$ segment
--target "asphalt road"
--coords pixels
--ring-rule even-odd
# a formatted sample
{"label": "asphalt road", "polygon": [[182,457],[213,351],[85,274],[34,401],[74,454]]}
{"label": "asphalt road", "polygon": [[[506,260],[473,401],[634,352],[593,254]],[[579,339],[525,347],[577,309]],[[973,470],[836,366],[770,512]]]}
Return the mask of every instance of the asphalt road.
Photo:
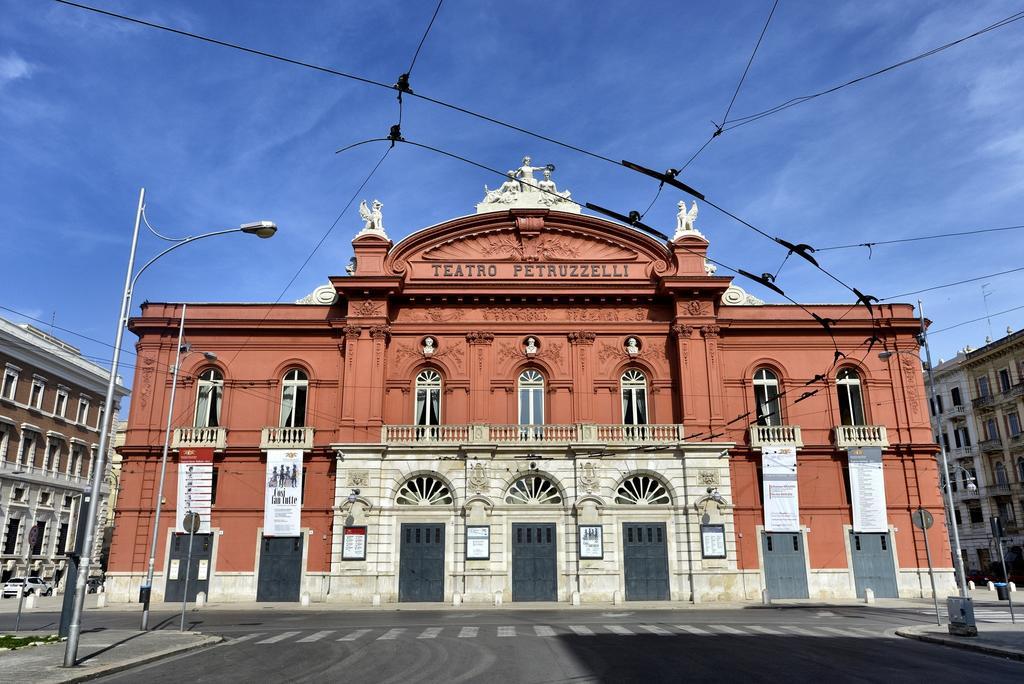
{"label": "asphalt road", "polygon": [[[188,628],[226,636],[227,643],[105,678],[99,682],[312,682],[335,681],[383,682],[680,682],[685,680],[744,681],[913,682],[1024,681],[1024,664],[891,636],[892,628],[935,620],[921,608],[802,607],[756,607],[734,610],[508,610],[331,612],[266,610],[189,612]],[[103,612],[88,613],[86,629],[137,627],[138,612]],[[24,627],[45,629],[58,616],[33,613]],[[177,614],[158,613],[154,623],[165,629],[177,629]],[[13,615],[2,615],[0,628],[7,627]]]}

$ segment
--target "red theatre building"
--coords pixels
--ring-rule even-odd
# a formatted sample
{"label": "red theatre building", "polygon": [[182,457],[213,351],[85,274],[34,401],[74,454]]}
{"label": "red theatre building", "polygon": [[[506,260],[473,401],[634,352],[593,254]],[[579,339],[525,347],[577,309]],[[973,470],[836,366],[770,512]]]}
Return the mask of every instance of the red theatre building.
{"label": "red theatre building", "polygon": [[[837,598],[929,595],[924,539],[910,517],[921,506],[937,519],[930,538],[944,590],[953,581],[915,333],[918,325],[910,304],[855,305],[809,305],[818,317],[835,320],[830,333],[798,305],[763,303],[705,262],[709,241],[692,225],[696,212],[681,210],[674,239],[667,243],[623,225],[583,214],[565,193],[535,191],[527,165],[521,176],[488,193],[474,213],[419,230],[393,245],[383,228],[379,203],[361,212],[367,224],[354,239],[355,264],[296,304],[190,304],[184,332],[192,351],[182,357],[156,558],[155,598],[180,599],[188,572],[191,596],[202,590],[211,600],[330,601],[354,603],[661,600],[701,602],[760,598]],[[182,304],[148,302],[131,324],[139,351],[107,585],[113,600],[135,601],[145,576]],[[190,509],[202,517],[188,568],[189,537],[179,532]],[[880,360],[882,348],[899,352]]]}

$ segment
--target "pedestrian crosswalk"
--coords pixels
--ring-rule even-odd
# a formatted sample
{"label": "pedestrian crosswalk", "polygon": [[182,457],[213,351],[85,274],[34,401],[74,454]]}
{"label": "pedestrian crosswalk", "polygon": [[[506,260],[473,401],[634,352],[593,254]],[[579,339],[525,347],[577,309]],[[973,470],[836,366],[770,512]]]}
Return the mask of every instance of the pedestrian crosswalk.
{"label": "pedestrian crosswalk", "polygon": [[503,638],[597,637],[604,636],[630,637],[635,636],[682,637],[770,637],[783,638],[800,637],[823,638],[893,638],[880,626],[876,628],[781,624],[761,625],[727,624],[569,624],[561,625],[420,626],[416,627],[386,627],[353,629],[331,629],[315,631],[290,630],[277,633],[260,632],[229,637],[227,646],[248,642],[260,645],[284,643],[311,644],[327,642],[385,642],[406,639],[432,640],[442,638],[468,639],[498,637]]}
{"label": "pedestrian crosswalk", "polygon": [[[976,622],[1001,623],[1011,623],[1012,621],[1010,613],[1008,609],[996,608],[979,608],[975,607],[974,613]],[[1024,624],[1024,607],[1018,606],[1015,602],[1015,612],[1016,622],[1020,624]],[[943,622],[948,622],[947,611],[940,606],[939,615]],[[934,610],[925,610],[923,609],[916,612],[926,615],[935,615]]]}

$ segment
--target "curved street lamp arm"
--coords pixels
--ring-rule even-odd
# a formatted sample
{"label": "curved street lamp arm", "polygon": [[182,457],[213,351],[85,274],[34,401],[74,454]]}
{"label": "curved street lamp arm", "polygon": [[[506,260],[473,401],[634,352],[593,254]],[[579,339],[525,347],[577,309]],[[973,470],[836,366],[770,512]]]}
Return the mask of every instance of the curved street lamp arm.
{"label": "curved street lamp arm", "polygon": [[233,228],[208,233],[196,236],[192,236],[185,238],[169,247],[158,254],[145,263],[136,273],[131,280],[130,289],[133,292],[137,280],[148,267],[167,254],[176,249],[190,243],[201,239],[237,232],[243,232],[241,228]]}

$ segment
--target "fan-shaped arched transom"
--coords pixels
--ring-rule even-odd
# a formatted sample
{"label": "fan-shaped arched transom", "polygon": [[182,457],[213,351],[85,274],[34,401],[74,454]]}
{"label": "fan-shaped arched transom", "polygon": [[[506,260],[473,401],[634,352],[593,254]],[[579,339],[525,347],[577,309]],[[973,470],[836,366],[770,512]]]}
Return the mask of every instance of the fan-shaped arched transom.
{"label": "fan-shaped arched transom", "polygon": [[417,505],[421,506],[448,505],[453,503],[453,497],[449,488],[444,482],[437,478],[429,475],[421,475],[409,479],[399,489],[396,501],[399,505]]}
{"label": "fan-shaped arched transom", "polygon": [[556,485],[544,476],[538,475],[527,475],[516,480],[508,490],[505,497],[505,502],[509,504],[559,504],[563,501]]}
{"label": "fan-shaped arched transom", "polygon": [[668,504],[672,502],[666,488],[654,477],[647,475],[633,475],[624,480],[617,489],[615,503],[619,504],[652,505]]}

